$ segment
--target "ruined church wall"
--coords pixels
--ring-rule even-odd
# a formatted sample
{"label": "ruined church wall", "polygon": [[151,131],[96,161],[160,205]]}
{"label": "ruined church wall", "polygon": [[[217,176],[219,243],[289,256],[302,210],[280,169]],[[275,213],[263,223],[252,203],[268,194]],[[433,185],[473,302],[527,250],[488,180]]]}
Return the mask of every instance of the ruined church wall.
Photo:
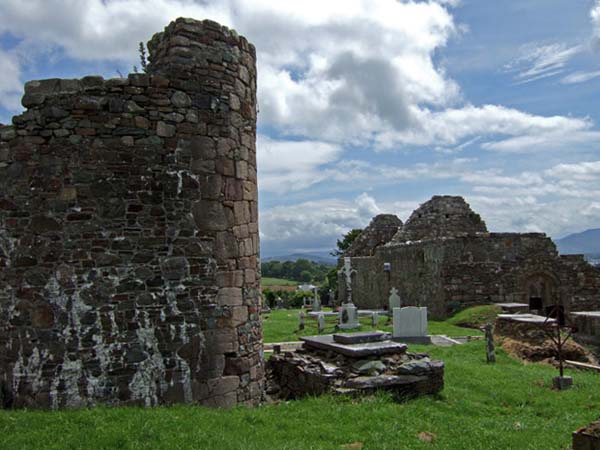
{"label": "ruined church wall", "polygon": [[567,295],[571,306],[571,310],[576,311],[600,311],[600,268],[590,265],[585,259],[583,255],[560,255],[559,262],[558,277],[562,286],[567,287]]}
{"label": "ruined church wall", "polygon": [[[432,317],[440,317],[444,315],[440,272],[442,268],[441,264],[444,259],[444,246],[434,246],[423,242],[418,243],[379,247],[374,257],[352,258],[352,268],[356,270],[352,285],[354,302],[360,309],[374,309],[387,308],[390,289],[394,287],[398,290],[403,306],[427,306]],[[389,273],[384,270],[384,263],[390,263],[391,269]],[[338,292],[344,293],[343,286]]]}
{"label": "ruined church wall", "polygon": [[178,19],[149,42],[150,64],[147,74],[134,74],[125,79],[42,80],[26,83],[23,104],[28,110],[13,119],[13,126],[0,129],[0,406],[52,408],[93,405],[97,403],[154,405],[182,402],[219,406],[258,403],[262,390],[262,334],[260,316],[255,134],[256,130],[256,84],[255,49],[245,39],[213,22]]}
{"label": "ruined church wall", "polygon": [[600,272],[588,264],[580,257],[559,257],[554,242],[543,233],[490,233],[489,236],[469,237],[455,240],[448,249],[442,274],[447,308],[449,312],[458,304],[463,307],[479,304],[502,302],[529,303],[528,281],[540,277],[547,280],[551,287],[545,306],[557,301],[563,305],[567,311],[579,311],[587,309],[600,309]]}
{"label": "ruined church wall", "polygon": [[[528,280],[539,276],[548,280],[553,287],[551,301],[557,300],[563,304],[567,311],[600,310],[600,271],[586,263],[582,257],[573,256],[559,257],[554,244],[546,235],[538,233],[487,233],[481,234],[423,241],[379,247],[373,257],[352,258],[352,267],[357,271],[353,278],[353,300],[359,308],[386,308],[391,287],[398,289],[403,305],[428,306],[430,317],[443,318],[456,311],[471,306],[499,302],[529,302]],[[388,275],[383,268],[385,262],[392,266]]]}

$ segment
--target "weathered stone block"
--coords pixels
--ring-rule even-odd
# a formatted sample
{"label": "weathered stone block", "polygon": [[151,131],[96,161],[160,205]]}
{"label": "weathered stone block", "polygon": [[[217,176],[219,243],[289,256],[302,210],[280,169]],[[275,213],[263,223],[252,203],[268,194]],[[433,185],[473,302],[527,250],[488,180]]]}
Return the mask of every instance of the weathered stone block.
{"label": "weathered stone block", "polygon": [[192,206],[192,211],[196,224],[200,230],[212,231],[225,230],[229,227],[225,217],[224,205],[220,202],[215,200],[197,200]]}
{"label": "weathered stone block", "polygon": [[216,300],[219,306],[240,306],[243,304],[242,289],[239,287],[223,287],[219,289]]}

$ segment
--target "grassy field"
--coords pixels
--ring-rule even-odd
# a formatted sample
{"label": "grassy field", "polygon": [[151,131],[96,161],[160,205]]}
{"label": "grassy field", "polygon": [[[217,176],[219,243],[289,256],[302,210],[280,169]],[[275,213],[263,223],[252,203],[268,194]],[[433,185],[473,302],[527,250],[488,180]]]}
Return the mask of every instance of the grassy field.
{"label": "grassy field", "polygon": [[[571,441],[571,432],[597,418],[600,412],[600,374],[574,373],[575,385],[571,391],[554,391],[549,388],[551,379],[557,372],[552,367],[536,364],[524,365],[499,352],[496,365],[486,365],[484,343],[476,341],[465,345],[448,348],[412,346],[410,350],[425,351],[446,362],[445,388],[439,396],[420,398],[399,405],[384,395],[360,399],[319,397],[250,409],[241,407],[227,411],[188,406],[149,409],[131,408],[104,408],[60,412],[0,411],[0,448],[13,450],[24,449],[224,449],[228,450],[313,449],[342,449],[346,448],[381,449],[568,449]],[[425,431],[432,442],[424,442],[418,436]]]}
{"label": "grassy field", "polygon": [[297,286],[303,283],[297,281],[278,278],[264,277],[262,278],[261,279],[261,285],[270,287],[271,286]]}
{"label": "grassy field", "polygon": [[[263,316],[263,335],[265,343],[276,342],[297,341],[300,336],[312,335],[317,334],[317,322],[313,319],[305,318],[305,329],[298,332],[298,319],[299,309],[294,310],[274,310],[269,314]],[[430,321],[428,323],[428,329],[430,334],[443,334],[452,337],[470,335],[482,335],[480,331],[468,328],[464,328],[454,325],[448,321]],[[370,318],[360,316],[361,328],[354,331],[368,331],[373,329]],[[392,325],[387,323],[387,317],[380,316],[379,326],[375,329],[392,332]],[[327,318],[327,327],[324,334],[335,332],[336,318]]]}

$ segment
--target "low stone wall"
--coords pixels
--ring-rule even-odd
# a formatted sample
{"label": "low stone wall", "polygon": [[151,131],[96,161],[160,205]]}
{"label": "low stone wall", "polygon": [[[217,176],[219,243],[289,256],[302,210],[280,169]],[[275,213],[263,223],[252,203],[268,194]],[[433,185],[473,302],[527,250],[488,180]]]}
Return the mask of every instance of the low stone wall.
{"label": "low stone wall", "polygon": [[267,394],[278,399],[297,399],[307,396],[329,393],[338,394],[371,394],[378,390],[388,391],[398,400],[424,395],[433,394],[443,389],[444,383],[444,362],[432,360],[425,354],[405,353],[382,357],[372,357],[365,359],[356,359],[338,354],[334,355],[327,351],[300,349],[296,351],[272,355],[267,362]]}
{"label": "low stone wall", "polygon": [[555,326],[555,321],[550,319],[548,322],[545,322],[543,317],[538,317],[538,321],[530,321],[520,320],[509,317],[504,317],[501,315],[495,319],[493,334],[498,338],[511,338],[517,340],[540,344],[548,339],[548,334]]}
{"label": "low stone wall", "polygon": [[596,450],[600,449],[600,421],[594,421],[589,426],[581,428],[574,432],[572,438],[572,450]]}
{"label": "low stone wall", "polygon": [[594,312],[577,312],[570,314],[570,320],[576,331],[575,335],[577,339],[593,345],[600,346],[600,311]]}

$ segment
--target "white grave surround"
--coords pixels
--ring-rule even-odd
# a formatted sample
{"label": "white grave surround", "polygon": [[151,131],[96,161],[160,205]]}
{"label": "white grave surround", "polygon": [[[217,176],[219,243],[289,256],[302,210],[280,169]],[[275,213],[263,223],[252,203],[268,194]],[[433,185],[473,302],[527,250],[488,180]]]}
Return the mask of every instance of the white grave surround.
{"label": "white grave surround", "polygon": [[393,309],[393,338],[418,337],[427,337],[427,307],[422,307],[408,306],[410,307],[396,308]]}

